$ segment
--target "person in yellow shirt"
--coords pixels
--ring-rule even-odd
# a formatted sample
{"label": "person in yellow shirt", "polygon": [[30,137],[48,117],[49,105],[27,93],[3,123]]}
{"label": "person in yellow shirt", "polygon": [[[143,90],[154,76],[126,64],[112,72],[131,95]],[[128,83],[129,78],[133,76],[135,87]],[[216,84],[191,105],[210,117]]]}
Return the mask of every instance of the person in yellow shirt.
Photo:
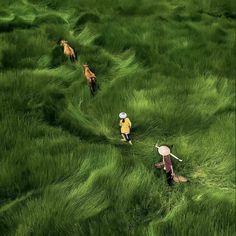
{"label": "person in yellow shirt", "polygon": [[128,118],[126,113],[124,112],[122,112],[119,114],[120,122],[119,124],[121,128],[122,141],[125,141],[132,145],[132,142],[130,136],[130,130],[132,125],[130,119]]}

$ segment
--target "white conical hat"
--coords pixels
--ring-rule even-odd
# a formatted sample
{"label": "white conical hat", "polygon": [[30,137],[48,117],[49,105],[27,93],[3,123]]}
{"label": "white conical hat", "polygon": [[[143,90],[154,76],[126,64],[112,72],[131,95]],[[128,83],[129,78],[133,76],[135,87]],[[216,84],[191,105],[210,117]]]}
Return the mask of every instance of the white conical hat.
{"label": "white conical hat", "polygon": [[127,115],[125,112],[121,112],[119,115],[120,120],[121,119],[124,119],[128,116]]}
{"label": "white conical hat", "polygon": [[166,146],[160,146],[158,149],[159,154],[163,155],[161,156],[166,156],[170,154],[170,148]]}

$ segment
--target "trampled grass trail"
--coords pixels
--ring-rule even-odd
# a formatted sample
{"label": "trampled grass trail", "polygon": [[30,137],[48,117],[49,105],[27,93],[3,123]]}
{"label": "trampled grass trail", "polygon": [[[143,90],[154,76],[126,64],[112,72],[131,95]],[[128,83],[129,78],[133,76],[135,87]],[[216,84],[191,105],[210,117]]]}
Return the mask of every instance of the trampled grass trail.
{"label": "trampled grass trail", "polygon": [[[235,225],[235,80],[235,25],[236,9],[233,0],[223,3],[217,0],[211,1],[146,1],[76,0],[66,1],[28,0],[16,1],[8,0],[1,3],[0,16],[0,139],[0,235],[187,235],[234,235]],[[167,186],[164,172],[154,169],[154,163],[160,159],[153,147],[157,141],[174,145],[172,151],[184,161],[174,161],[175,172],[189,178],[190,182],[184,185]],[[133,124],[132,135],[133,147],[120,142],[118,113],[122,111],[127,112]],[[90,64],[91,70],[96,73],[100,88],[95,97],[91,97],[81,69],[84,63]],[[78,52],[78,61],[72,64],[57,43],[59,39],[66,39]]]}

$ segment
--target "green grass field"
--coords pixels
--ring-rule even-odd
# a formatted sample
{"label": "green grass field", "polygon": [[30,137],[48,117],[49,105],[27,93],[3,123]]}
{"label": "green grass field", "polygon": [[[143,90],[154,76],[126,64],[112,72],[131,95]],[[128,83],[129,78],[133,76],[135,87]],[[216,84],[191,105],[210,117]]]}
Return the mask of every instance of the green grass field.
{"label": "green grass field", "polygon": [[[0,0],[0,200],[0,235],[35,236],[40,235],[82,235],[121,236],[125,235],[144,236],[235,236],[235,51],[236,3],[232,0],[223,1],[217,0],[126,0],[69,0]],[[167,186],[164,172],[154,169],[154,163],[162,159],[152,147],[155,142],[173,144],[173,153],[183,159],[181,163],[173,159],[175,172],[187,177],[191,182],[181,185]],[[122,111],[127,112],[133,124],[133,147],[120,142],[118,113]],[[87,62],[98,78],[100,89],[95,97],[91,97],[80,66]],[[60,38],[68,40],[78,53],[78,63],[71,63],[57,43]]]}

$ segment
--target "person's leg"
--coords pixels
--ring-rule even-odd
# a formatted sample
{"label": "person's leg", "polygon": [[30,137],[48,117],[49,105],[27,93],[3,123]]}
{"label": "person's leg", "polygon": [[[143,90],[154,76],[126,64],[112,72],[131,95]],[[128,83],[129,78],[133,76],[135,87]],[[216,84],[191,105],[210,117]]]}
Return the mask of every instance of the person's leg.
{"label": "person's leg", "polygon": [[121,133],[122,139],[120,140],[125,142],[126,140],[125,135]]}
{"label": "person's leg", "polygon": [[172,184],[172,178],[171,171],[170,171],[166,173],[167,182],[170,187]]}
{"label": "person's leg", "polygon": [[130,142],[128,143],[132,145],[132,140],[131,142],[130,134],[127,134],[127,141]]}
{"label": "person's leg", "polygon": [[132,142],[129,134],[124,134],[125,138],[128,143],[132,145]]}

